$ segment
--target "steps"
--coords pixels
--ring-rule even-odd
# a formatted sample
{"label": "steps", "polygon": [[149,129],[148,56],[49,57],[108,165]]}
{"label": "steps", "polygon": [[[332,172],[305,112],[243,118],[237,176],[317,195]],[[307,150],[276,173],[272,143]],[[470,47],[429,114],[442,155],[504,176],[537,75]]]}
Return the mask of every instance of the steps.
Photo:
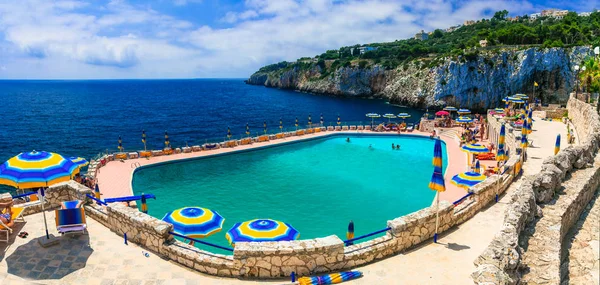
{"label": "steps", "polygon": [[597,154],[592,167],[577,170],[571,173],[567,180],[562,183],[562,188],[551,202],[541,206],[541,217],[529,224],[519,239],[519,244],[525,251],[519,271],[522,275],[521,282],[525,284],[560,284],[561,276],[561,260],[563,259],[562,242],[569,229],[578,219],[583,209],[592,198],[600,180],[600,154]]}

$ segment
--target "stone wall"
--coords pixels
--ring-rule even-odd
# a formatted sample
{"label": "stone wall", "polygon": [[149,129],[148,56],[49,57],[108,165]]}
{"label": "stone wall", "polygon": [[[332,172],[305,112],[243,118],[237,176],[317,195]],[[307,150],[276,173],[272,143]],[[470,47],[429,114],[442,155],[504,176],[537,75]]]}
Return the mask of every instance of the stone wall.
{"label": "stone wall", "polygon": [[[555,156],[547,158],[543,163],[541,172],[527,177],[520,187],[516,190],[506,211],[503,227],[483,253],[474,262],[477,268],[472,277],[476,284],[517,284],[520,279],[518,269],[523,251],[519,244],[519,237],[527,224],[541,215],[541,208],[535,203],[542,204],[549,203],[561,188],[561,183],[570,171],[590,167],[600,146],[600,118],[590,105],[571,97],[567,106],[569,116],[581,138],[579,146],[570,146],[562,150]],[[566,210],[566,216],[561,218],[561,226],[567,230],[577,218],[582,209],[592,196],[583,194],[577,197],[577,203],[571,203],[572,207]],[[595,183],[593,176],[587,180]],[[565,236],[561,232],[560,239]]]}
{"label": "stone wall", "polygon": [[[87,187],[72,180],[71,181],[59,183],[50,187],[45,190],[45,200],[44,207],[46,210],[60,207],[60,202],[76,200],[86,201],[90,200],[86,196],[86,194],[91,194],[93,191]],[[37,201],[29,202],[15,205],[15,207],[20,207],[25,208],[23,214],[24,215],[29,215],[42,212],[42,205],[41,200]]]}

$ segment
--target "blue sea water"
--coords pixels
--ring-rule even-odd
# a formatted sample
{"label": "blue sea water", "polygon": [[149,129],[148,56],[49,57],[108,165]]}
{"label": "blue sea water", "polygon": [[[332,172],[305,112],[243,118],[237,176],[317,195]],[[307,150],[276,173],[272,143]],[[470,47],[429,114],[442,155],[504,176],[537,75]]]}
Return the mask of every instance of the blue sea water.
{"label": "blue sea water", "polygon": [[[300,232],[300,239],[306,239],[336,235],[344,240],[349,220],[354,221],[356,237],[387,227],[387,221],[413,212],[430,205],[436,193],[427,187],[433,170],[431,162],[434,141],[423,137],[366,135],[351,135],[349,144],[344,136],[335,136],[263,149],[140,168],[134,175],[133,187],[135,194],[151,193],[157,196],[157,200],[148,200],[149,214],[162,219],[166,213],[182,207],[193,206],[205,207],[216,211],[225,218],[223,230],[203,240],[225,246],[229,245],[224,235],[235,223],[255,219],[271,218],[289,223]],[[400,150],[392,149],[391,144],[401,144]],[[216,249],[200,245],[205,250],[220,252]],[[443,147],[444,158],[446,153]]]}
{"label": "blue sea water", "polygon": [[2,144],[0,151],[0,161],[4,161],[20,152],[42,150],[57,152],[66,156],[81,156],[88,159],[103,151],[116,151],[118,138],[122,136],[124,151],[142,150],[141,131],[146,130],[148,148],[158,149],[164,146],[164,132],[168,131],[171,143],[174,147],[201,144],[209,140],[224,140],[229,126],[234,137],[245,136],[245,126],[247,122],[253,134],[262,133],[265,121],[269,132],[278,132],[280,117],[286,129],[293,129],[296,116],[302,126],[307,124],[308,115],[312,114],[312,123],[318,123],[321,112],[327,124],[335,124],[339,113],[343,122],[354,121],[369,121],[364,115],[369,112],[386,113],[408,112],[414,116],[408,120],[417,121],[421,115],[422,111],[394,106],[380,100],[349,98],[337,98],[255,86],[245,84],[242,79],[201,79],[197,80],[132,80],[24,81],[0,80],[0,137]]}

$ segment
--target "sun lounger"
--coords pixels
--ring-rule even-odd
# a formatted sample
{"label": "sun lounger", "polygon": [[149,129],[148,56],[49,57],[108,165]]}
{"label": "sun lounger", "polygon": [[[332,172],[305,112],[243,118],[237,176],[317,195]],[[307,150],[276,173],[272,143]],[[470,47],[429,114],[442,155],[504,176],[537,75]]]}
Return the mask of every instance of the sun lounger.
{"label": "sun lounger", "polygon": [[227,147],[231,148],[237,146],[237,141],[233,140],[232,141],[228,141],[225,143],[225,147]]}
{"label": "sun lounger", "polygon": [[163,155],[163,151],[161,150],[153,150],[152,152],[152,156],[161,156]]}
{"label": "sun lounger", "polygon": [[64,201],[60,203],[61,209],[68,209],[81,208],[83,204],[83,201],[77,200],[73,200],[71,201]]}
{"label": "sun lounger", "polygon": [[352,130],[356,130],[357,127],[355,125],[351,125],[349,129]]}
{"label": "sun lounger", "polygon": [[202,150],[202,147],[199,145],[194,145],[196,146],[192,146],[192,150],[193,152],[197,152]]}
{"label": "sun lounger", "polygon": [[180,154],[182,152],[180,148],[175,148],[174,150],[175,154]]}
{"label": "sun lounger", "polygon": [[245,138],[240,140],[240,145],[247,145],[252,143],[252,139],[250,138]]}
{"label": "sun lounger", "polygon": [[126,160],[127,158],[127,154],[125,153],[119,153],[115,154],[115,159],[117,159]]}
{"label": "sun lounger", "polygon": [[297,137],[298,136],[304,135],[304,130],[297,130],[296,133]]}
{"label": "sun lounger", "polygon": [[[0,241],[8,242],[10,234],[12,234],[13,231],[10,225],[15,222],[25,222],[24,218],[22,216],[24,209],[25,208],[19,207],[12,207],[11,210],[11,223],[10,222],[9,225],[5,224],[1,221],[0,222],[0,233],[5,233],[6,238],[4,239],[0,237]],[[1,212],[3,213],[7,210],[5,209]]]}
{"label": "sun lounger", "polygon": [[311,128],[310,128],[306,130],[307,135],[308,134],[311,134],[315,131]]}
{"label": "sun lounger", "polygon": [[279,133],[277,134],[276,135],[276,139],[281,139],[285,137],[285,134],[283,133]]}
{"label": "sun lounger", "polygon": [[357,125],[357,130],[363,130],[364,128],[364,126],[360,125],[358,127]]}
{"label": "sun lounger", "polygon": [[219,145],[215,143],[213,144],[205,144],[202,146],[203,150],[207,150],[218,149],[219,147]]}
{"label": "sun lounger", "polygon": [[321,132],[321,128],[315,128],[315,133]]}
{"label": "sun lounger", "polygon": [[371,130],[371,126],[370,125],[366,125],[364,129],[367,130]]}
{"label": "sun lounger", "polygon": [[334,126],[328,126],[327,129],[327,131],[334,131],[335,130]]}
{"label": "sun lounger", "polygon": [[259,142],[264,142],[269,141],[269,136],[267,135],[261,135],[263,136],[259,136],[257,140]]}
{"label": "sun lounger", "polygon": [[341,126],[336,126],[335,129],[335,131],[341,131],[342,130]]}
{"label": "sun lounger", "polygon": [[350,129],[349,128],[348,126],[342,126],[342,131],[346,131]]}
{"label": "sun lounger", "polygon": [[412,132],[414,129],[414,125],[413,123],[409,123],[406,128],[406,129],[408,132]]}
{"label": "sun lounger", "polygon": [[87,226],[85,216],[84,208],[80,207],[81,208],[77,208],[63,209],[55,210],[55,219],[56,225],[58,232],[62,234],[75,233],[81,232],[83,234],[85,233]]}
{"label": "sun lounger", "polygon": [[128,154],[129,158],[134,159],[138,158],[138,153],[136,152],[131,152],[129,153]]}
{"label": "sun lounger", "polygon": [[170,148],[166,148],[163,150],[163,154],[168,155],[170,155],[174,153],[174,150]]}
{"label": "sun lounger", "polygon": [[183,147],[182,149],[183,153],[190,153],[192,152],[192,148],[190,147]]}
{"label": "sun lounger", "polygon": [[152,152],[150,151],[139,151],[139,157],[143,158],[150,157],[152,156]]}

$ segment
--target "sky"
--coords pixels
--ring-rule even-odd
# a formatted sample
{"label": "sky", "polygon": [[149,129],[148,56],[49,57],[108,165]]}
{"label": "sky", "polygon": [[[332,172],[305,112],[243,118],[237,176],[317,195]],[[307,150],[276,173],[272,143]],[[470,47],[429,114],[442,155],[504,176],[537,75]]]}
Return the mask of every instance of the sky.
{"label": "sky", "polygon": [[460,24],[465,20],[490,18],[495,11],[506,9],[513,16],[533,13],[549,7],[584,12],[600,7],[600,0],[486,0],[237,0],[111,0],[0,0],[0,79],[133,79],[156,78],[246,78],[262,66],[284,60],[292,61],[304,56],[314,56],[331,49],[357,44],[392,41],[410,37],[422,29],[428,31]]}

